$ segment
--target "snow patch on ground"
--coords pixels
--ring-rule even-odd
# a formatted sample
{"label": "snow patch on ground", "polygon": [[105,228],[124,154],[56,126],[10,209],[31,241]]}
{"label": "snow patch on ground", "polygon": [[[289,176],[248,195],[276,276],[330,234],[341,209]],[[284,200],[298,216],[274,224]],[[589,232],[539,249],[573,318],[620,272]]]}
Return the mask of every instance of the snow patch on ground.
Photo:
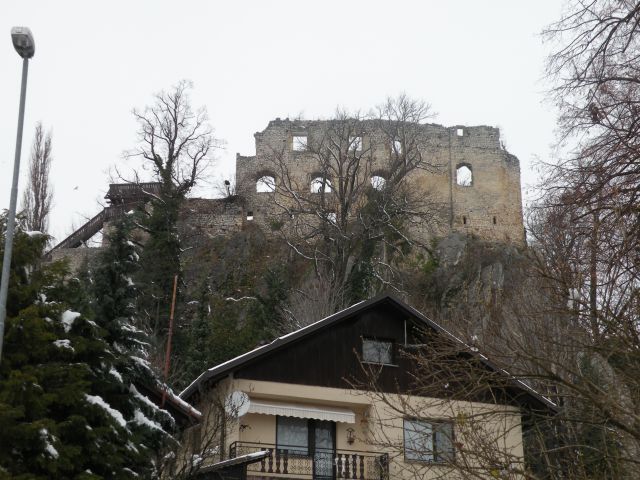
{"label": "snow patch on ground", "polygon": [[54,345],[58,348],[64,348],[72,350],[70,351],[75,351],[71,344],[70,340],[66,339],[58,339],[53,342]]}
{"label": "snow patch on ground", "polygon": [[63,324],[65,332],[69,332],[71,329],[76,318],[78,318],[81,314],[77,312],[69,311],[71,310],[67,310],[62,313],[61,317],[61,321]]}
{"label": "snow patch on ground", "polygon": [[126,422],[123,416],[119,411],[114,409],[106,402],[99,396],[96,396],[85,394],[85,399],[90,403],[96,405],[100,407],[112,417],[121,427],[126,428]]}

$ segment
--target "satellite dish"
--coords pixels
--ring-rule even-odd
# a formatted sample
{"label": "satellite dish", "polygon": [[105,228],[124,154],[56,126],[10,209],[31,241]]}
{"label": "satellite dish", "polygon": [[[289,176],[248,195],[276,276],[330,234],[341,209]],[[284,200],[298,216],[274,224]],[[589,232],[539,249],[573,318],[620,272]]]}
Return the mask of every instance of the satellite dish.
{"label": "satellite dish", "polygon": [[233,417],[240,417],[244,415],[248,412],[250,404],[250,400],[247,394],[241,391],[234,391],[226,397],[225,404],[225,410],[227,414]]}

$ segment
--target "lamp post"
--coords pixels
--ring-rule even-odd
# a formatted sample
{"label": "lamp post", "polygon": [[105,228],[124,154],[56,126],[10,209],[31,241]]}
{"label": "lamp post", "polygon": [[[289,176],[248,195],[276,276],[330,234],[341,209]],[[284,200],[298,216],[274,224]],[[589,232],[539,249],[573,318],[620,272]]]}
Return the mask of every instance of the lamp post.
{"label": "lamp post", "polygon": [[25,27],[15,27],[10,31],[14,48],[23,60],[22,71],[22,78],[17,132],[13,176],[10,200],[10,206],[7,221],[7,226],[5,239],[4,256],[2,266],[2,274],[0,284],[0,362],[2,357],[2,351],[6,314],[6,309],[13,242],[19,173],[24,117],[24,113],[29,59],[33,57],[35,50],[35,43],[31,31]]}

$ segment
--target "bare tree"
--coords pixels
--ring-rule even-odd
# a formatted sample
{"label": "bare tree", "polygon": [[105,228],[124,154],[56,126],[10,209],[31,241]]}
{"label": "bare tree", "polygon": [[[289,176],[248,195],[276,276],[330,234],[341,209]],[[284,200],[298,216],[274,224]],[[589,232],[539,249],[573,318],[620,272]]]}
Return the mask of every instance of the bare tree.
{"label": "bare tree", "polygon": [[331,279],[324,276],[313,275],[306,279],[299,288],[294,288],[290,293],[287,302],[282,308],[282,324],[280,328],[285,334],[296,330],[329,316],[339,310],[344,303],[343,297],[343,292],[339,291],[332,283]]}
{"label": "bare tree", "polygon": [[429,156],[432,147],[423,123],[431,116],[429,105],[401,95],[382,104],[375,113],[365,115],[338,110],[331,120],[323,121],[298,122],[293,126],[308,131],[304,145],[293,146],[314,167],[311,178],[299,174],[296,160],[292,160],[288,145],[274,145],[268,157],[268,166],[275,176],[270,188],[277,213],[271,222],[296,253],[312,262],[317,276],[329,280],[336,293],[341,291],[346,304],[367,297],[378,288],[401,288],[395,262],[402,259],[411,246],[427,247],[408,232],[433,228],[439,215],[438,206],[425,192],[418,188],[410,173],[419,169],[438,169]]}
{"label": "bare tree", "polygon": [[189,92],[192,87],[191,81],[179,81],[170,91],[162,91],[154,95],[153,104],[141,111],[134,108],[133,114],[139,124],[139,147],[127,153],[127,157],[138,157],[142,159],[144,168],[150,168],[154,176],[163,186],[162,194],[170,197],[183,198],[203,176],[212,163],[212,150],[221,144],[213,135],[213,129],[208,123],[208,116],[205,107],[194,110],[191,105]]}
{"label": "bare tree", "polygon": [[638,120],[640,97],[640,74],[636,66],[640,55],[640,2],[608,0],[597,1],[571,1],[567,14],[547,30],[546,35],[560,45],[549,60],[548,71],[554,84],[553,94],[560,111],[561,142],[567,152],[556,164],[547,166],[542,199],[534,212],[532,231],[542,258],[540,269],[566,304],[565,313],[583,333],[571,345],[576,361],[569,367],[561,368],[558,380],[571,398],[566,405],[579,406],[582,423],[575,429],[601,439],[596,445],[609,453],[602,475],[610,478],[636,470],[640,441],[637,413],[640,409],[639,358],[640,338],[638,324],[640,281],[640,219],[637,206],[640,199],[640,124]]}
{"label": "bare tree", "polygon": [[[137,280],[143,293],[138,304],[146,325],[155,340],[154,363],[161,365],[173,293],[173,279],[176,274],[180,279],[177,294],[178,312],[180,306],[182,287],[181,255],[183,251],[177,226],[183,201],[196,183],[202,179],[213,160],[212,151],[221,144],[213,135],[213,130],[208,122],[206,108],[193,109],[189,93],[193,85],[187,81],[180,81],[168,91],[162,91],[154,95],[152,104],[143,110],[134,110],[133,114],[139,125],[139,145],[127,154],[128,158],[141,158],[143,169],[151,170],[154,179],[161,184],[158,192],[147,191],[150,208],[143,211],[143,217],[138,226],[148,234],[141,257],[141,269]],[[136,172],[132,181],[138,184],[140,175]],[[174,357],[179,357],[181,352],[176,348]],[[181,320],[179,315],[176,321],[179,326]]]}
{"label": "bare tree", "polygon": [[49,181],[49,177],[52,159],[52,143],[51,132],[45,132],[42,123],[38,121],[36,125],[30,160],[28,182],[22,198],[22,207],[26,220],[28,229],[48,233],[48,222],[53,196],[53,191]]}
{"label": "bare tree", "polygon": [[228,395],[232,392],[215,390],[199,398],[202,413],[196,424],[184,426],[178,436],[179,444],[173,445],[166,451],[160,452],[159,471],[159,478],[171,478],[185,480],[192,478],[208,468],[207,467],[226,458],[226,454],[221,446],[237,418],[237,407],[229,404]]}

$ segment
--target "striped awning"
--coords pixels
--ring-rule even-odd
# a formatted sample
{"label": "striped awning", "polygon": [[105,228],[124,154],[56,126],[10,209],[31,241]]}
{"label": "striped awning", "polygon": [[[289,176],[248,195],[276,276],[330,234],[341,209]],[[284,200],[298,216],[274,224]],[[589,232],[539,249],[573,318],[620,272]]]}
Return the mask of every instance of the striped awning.
{"label": "striped awning", "polygon": [[277,401],[257,399],[252,398],[249,403],[248,413],[286,416],[291,417],[315,419],[354,424],[355,422],[355,413],[348,409],[344,408],[283,402]]}

